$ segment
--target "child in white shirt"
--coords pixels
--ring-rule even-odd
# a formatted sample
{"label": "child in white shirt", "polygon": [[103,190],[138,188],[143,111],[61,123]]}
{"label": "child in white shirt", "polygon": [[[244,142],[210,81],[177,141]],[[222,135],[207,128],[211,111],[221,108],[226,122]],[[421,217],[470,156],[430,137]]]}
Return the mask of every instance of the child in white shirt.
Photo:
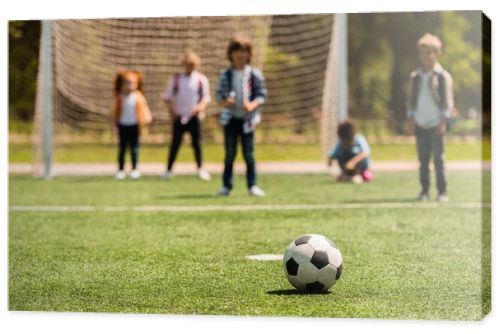
{"label": "child in white shirt", "polygon": [[211,179],[210,174],[202,168],[201,129],[201,125],[205,109],[210,100],[209,82],[205,75],[197,71],[200,64],[200,59],[198,55],[191,51],[185,51],[182,61],[182,65],[184,69],[184,73],[178,73],[171,79],[163,96],[163,99],[173,120],[173,124],[172,139],[170,147],[167,166],[167,170],[163,177],[171,179],[173,166],[179,149],[182,142],[184,132],[190,133],[198,171],[198,177],[203,180],[207,181]]}

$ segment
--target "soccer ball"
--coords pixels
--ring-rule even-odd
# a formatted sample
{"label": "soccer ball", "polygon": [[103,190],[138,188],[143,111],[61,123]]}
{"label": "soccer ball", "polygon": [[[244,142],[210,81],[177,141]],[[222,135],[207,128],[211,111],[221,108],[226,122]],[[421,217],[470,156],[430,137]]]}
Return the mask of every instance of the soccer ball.
{"label": "soccer ball", "polygon": [[284,254],[283,262],[285,274],[290,283],[299,290],[310,292],[325,292],[338,281],[341,275],[343,266],[343,261],[341,253],[337,246],[330,240],[322,235],[312,234],[307,234],[298,238],[291,243]]}

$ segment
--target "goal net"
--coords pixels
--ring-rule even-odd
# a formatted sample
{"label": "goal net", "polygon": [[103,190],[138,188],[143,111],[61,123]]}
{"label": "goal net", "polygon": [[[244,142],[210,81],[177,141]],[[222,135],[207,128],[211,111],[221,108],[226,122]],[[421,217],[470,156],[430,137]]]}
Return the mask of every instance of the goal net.
{"label": "goal net", "polygon": [[[154,119],[143,142],[164,143],[170,140],[171,120],[161,98],[167,82],[174,74],[180,72],[180,55],[188,48],[198,53],[203,61],[200,70],[208,77],[213,97],[220,71],[228,66],[226,50],[229,39],[240,32],[251,38],[254,48],[253,65],[262,69],[267,81],[269,96],[257,134],[258,142],[281,143],[318,143],[318,157],[333,145],[338,109],[337,64],[338,45],[335,40],[335,14],[305,15],[287,15],[220,17],[179,17],[123,19],[57,20],[51,22],[51,46],[51,58],[40,61],[34,147],[34,172],[40,175],[44,137],[44,99],[50,99],[52,107],[52,151],[56,152],[59,146],[76,140],[102,144],[114,142],[110,124],[114,76],[118,69],[141,70],[144,74],[144,91]],[[204,142],[221,142],[223,137],[215,116],[220,110],[215,102],[208,107],[204,128]],[[44,86],[44,68],[49,62],[51,67],[51,93],[40,96]],[[42,36],[41,46],[47,45]]]}

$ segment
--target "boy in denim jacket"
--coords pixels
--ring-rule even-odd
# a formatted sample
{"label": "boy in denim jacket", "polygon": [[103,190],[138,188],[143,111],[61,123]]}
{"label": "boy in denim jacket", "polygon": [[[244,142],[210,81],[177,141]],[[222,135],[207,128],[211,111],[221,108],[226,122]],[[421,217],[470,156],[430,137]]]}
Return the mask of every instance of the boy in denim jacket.
{"label": "boy in denim jacket", "polygon": [[216,195],[223,196],[228,196],[233,188],[233,166],[236,155],[238,136],[241,139],[243,154],[247,169],[246,174],[248,191],[250,195],[260,197],[266,195],[257,185],[257,180],[254,153],[254,131],[256,126],[260,121],[260,107],[265,103],[267,96],[267,90],[262,72],[250,65],[252,54],[252,45],[248,38],[241,36],[236,36],[230,41],[227,51],[227,57],[231,64],[230,68],[223,70],[220,75],[216,92],[216,100],[223,108],[220,118],[220,122],[224,129],[224,142],[225,154],[223,180],[223,186]]}

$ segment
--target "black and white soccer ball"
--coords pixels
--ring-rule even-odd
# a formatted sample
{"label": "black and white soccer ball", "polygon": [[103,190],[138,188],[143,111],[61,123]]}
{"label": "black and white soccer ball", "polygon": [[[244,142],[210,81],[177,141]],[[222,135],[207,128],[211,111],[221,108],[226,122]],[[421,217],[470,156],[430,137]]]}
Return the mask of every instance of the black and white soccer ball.
{"label": "black and white soccer ball", "polygon": [[306,234],[293,241],[288,247],[284,255],[283,261],[285,274],[290,283],[299,290],[310,292],[327,292],[340,278],[343,267],[343,261],[341,253],[338,247],[330,240],[322,235],[314,234]]}

